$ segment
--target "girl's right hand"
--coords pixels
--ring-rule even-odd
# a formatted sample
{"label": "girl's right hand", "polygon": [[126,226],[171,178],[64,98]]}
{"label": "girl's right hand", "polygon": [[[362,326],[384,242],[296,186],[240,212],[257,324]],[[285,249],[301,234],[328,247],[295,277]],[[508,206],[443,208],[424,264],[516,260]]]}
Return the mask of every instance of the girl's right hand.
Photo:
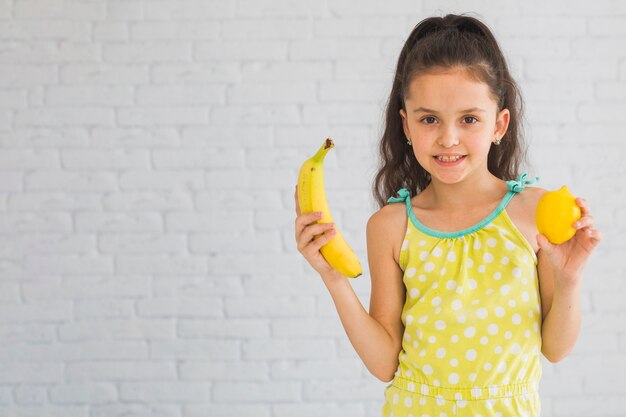
{"label": "girl's right hand", "polygon": [[334,237],[336,233],[333,223],[314,223],[322,217],[315,214],[317,212],[301,213],[298,201],[297,187],[294,195],[296,212],[297,216],[295,222],[295,236],[298,251],[302,254],[315,271],[322,275],[335,271],[324,258],[320,252],[320,248]]}

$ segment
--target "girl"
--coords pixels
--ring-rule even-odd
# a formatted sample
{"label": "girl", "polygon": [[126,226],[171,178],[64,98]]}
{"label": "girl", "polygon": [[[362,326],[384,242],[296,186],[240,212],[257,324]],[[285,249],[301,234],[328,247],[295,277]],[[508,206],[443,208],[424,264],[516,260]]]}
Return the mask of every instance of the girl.
{"label": "girl", "polygon": [[546,190],[527,186],[535,181],[517,173],[523,156],[521,128],[522,99],[493,34],[485,24],[467,15],[425,18],[413,29],[400,54],[387,109],[384,133],[380,142],[381,166],[375,178],[373,193],[381,208],[367,222],[367,245],[371,284],[370,312],[363,308],[347,279],[331,268],[318,250],[333,237],[332,225],[315,223],[317,213],[300,213],[296,200],[296,237],[298,250],[321,276],[330,293],[350,341],[370,372],[388,384],[382,414],[395,417],[444,416],[539,416],[540,404],[537,389],[541,373],[541,353],[552,363],[563,359],[573,348],[580,328],[580,296],[583,267],[601,239],[584,198],[576,200],[583,217],[573,225],[578,230],[571,240],[555,246],[537,232],[534,216],[536,205]]}

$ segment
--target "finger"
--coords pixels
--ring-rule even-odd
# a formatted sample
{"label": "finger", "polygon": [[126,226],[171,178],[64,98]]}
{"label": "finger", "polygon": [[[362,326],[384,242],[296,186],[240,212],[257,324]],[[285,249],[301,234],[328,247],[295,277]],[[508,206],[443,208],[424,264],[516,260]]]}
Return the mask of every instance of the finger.
{"label": "finger", "polygon": [[603,232],[600,231],[595,229],[592,229],[592,236],[597,242],[596,244],[603,240]]}
{"label": "finger", "polygon": [[584,215],[589,212],[589,206],[586,199],[582,198],[576,198],[575,203],[579,206],[581,210],[581,214]]}
{"label": "finger", "polygon": [[311,212],[307,213],[301,214],[296,217],[295,222],[296,240],[298,241],[300,240],[300,236],[305,228],[309,225],[316,222],[322,218],[322,214],[317,212]]}
{"label": "finger", "polygon": [[316,224],[310,225],[305,228],[300,235],[298,241],[298,247],[303,249],[312,241],[316,239],[320,235],[329,230],[334,229],[334,223],[318,223]]}
{"label": "finger", "polygon": [[297,186],[296,184],[294,195],[295,203],[295,207],[297,216],[301,215],[300,206],[299,208],[298,193]]}
{"label": "finger", "polygon": [[547,253],[548,253],[554,250],[554,245],[549,241],[545,235],[541,234],[537,234],[536,237],[537,242],[539,245],[541,250],[543,250]]}
{"label": "finger", "polygon": [[573,227],[578,230],[585,228],[592,228],[595,224],[595,220],[593,216],[589,215],[581,217],[578,221],[577,221],[573,223]]}
{"label": "finger", "polygon": [[316,239],[312,241],[309,245],[310,246],[310,250],[314,251],[318,251],[327,243],[334,238],[337,232],[336,229],[330,229],[332,230],[328,230],[321,235]]}

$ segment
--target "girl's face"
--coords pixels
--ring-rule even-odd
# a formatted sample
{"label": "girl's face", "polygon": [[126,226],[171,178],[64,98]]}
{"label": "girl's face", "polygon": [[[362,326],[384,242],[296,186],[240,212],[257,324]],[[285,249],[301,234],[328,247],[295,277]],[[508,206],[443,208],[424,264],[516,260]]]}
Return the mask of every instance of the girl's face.
{"label": "girl's face", "polygon": [[447,183],[456,183],[472,174],[488,174],[487,159],[492,142],[503,137],[509,124],[509,113],[508,108],[498,112],[497,104],[492,98],[487,84],[471,79],[461,68],[425,74],[415,77],[410,84],[409,97],[405,99],[405,109],[400,110],[405,135],[411,140],[413,151],[417,160],[424,169],[431,174],[432,179]]}

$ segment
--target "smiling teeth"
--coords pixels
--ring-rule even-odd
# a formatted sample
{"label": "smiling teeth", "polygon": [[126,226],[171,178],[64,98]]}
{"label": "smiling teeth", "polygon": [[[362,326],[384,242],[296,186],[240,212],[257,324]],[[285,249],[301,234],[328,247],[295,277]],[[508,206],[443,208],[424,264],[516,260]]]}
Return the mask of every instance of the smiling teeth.
{"label": "smiling teeth", "polygon": [[456,161],[462,158],[464,156],[437,156],[437,159],[441,161],[447,162],[451,162]]}

